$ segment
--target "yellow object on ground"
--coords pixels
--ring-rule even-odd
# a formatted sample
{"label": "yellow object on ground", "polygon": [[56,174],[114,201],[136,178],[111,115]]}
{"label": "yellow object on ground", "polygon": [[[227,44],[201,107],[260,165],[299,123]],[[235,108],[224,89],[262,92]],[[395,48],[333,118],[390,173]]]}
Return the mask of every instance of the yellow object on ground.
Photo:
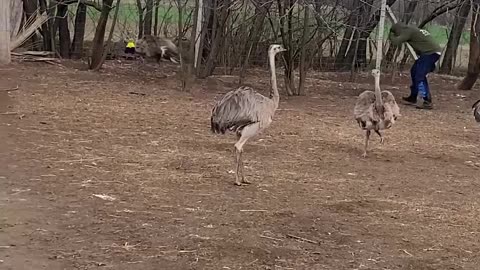
{"label": "yellow object on ground", "polygon": [[135,42],[131,40],[131,41],[128,42],[126,47],[129,48],[135,48]]}

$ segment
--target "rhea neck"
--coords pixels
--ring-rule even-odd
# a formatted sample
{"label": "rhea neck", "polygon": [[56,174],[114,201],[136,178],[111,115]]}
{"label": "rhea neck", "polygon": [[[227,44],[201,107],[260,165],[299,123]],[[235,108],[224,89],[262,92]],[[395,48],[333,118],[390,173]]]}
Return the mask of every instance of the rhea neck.
{"label": "rhea neck", "polygon": [[268,52],[268,53],[270,69],[271,73],[271,86],[273,91],[272,96],[272,100],[274,101],[275,107],[276,108],[278,107],[279,101],[279,94],[277,86],[276,72],[275,63],[275,52],[271,51]]}
{"label": "rhea neck", "polygon": [[375,84],[375,89],[374,94],[375,92],[375,102],[376,106],[381,106],[383,105],[383,101],[381,96],[380,81],[380,76],[381,75],[377,74],[375,76],[374,74]]}

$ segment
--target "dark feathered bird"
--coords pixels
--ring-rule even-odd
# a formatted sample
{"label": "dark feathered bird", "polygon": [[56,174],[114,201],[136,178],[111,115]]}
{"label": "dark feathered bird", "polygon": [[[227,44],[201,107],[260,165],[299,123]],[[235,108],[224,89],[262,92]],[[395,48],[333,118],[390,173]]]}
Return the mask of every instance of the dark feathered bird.
{"label": "dark feathered bird", "polygon": [[480,123],[480,100],[477,100],[472,106],[474,117],[476,121]]}
{"label": "dark feathered bird", "polygon": [[247,140],[259,133],[269,126],[272,120],[279,103],[279,96],[276,79],[275,68],[275,54],[286,50],[280,45],[271,45],[268,53],[271,72],[271,81],[273,93],[272,98],[268,98],[258,93],[251,88],[244,86],[225,94],[221,100],[216,103],[212,110],[211,119],[211,129],[213,133],[223,134],[228,130],[236,132],[238,140],[235,145],[236,167],[236,177],[235,184],[240,185],[243,183],[250,183],[244,178],[243,171],[243,163],[242,159],[243,147]]}

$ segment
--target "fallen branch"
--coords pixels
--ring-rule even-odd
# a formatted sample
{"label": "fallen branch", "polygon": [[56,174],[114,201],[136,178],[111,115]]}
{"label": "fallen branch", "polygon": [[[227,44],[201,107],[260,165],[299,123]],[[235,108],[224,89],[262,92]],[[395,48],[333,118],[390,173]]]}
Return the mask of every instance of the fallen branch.
{"label": "fallen branch", "polygon": [[267,210],[260,210],[250,209],[246,209],[244,210],[240,210],[240,212],[267,212]]}
{"label": "fallen branch", "polygon": [[130,90],[129,94],[138,95],[144,96],[147,94],[138,92],[131,91]]}
{"label": "fallen branch", "polygon": [[289,234],[285,235],[290,238],[296,239],[299,240],[310,243],[315,244],[317,244],[318,246],[319,242],[308,239],[301,237]]}
{"label": "fallen branch", "polygon": [[0,89],[0,91],[6,91],[7,92],[19,90],[19,86],[18,85],[14,88],[2,89]]}
{"label": "fallen branch", "polygon": [[23,58],[22,61],[33,62],[53,62],[57,63],[60,61],[56,58],[43,57],[39,57],[37,58]]}
{"label": "fallen branch", "polygon": [[276,241],[285,241],[282,239],[276,238],[263,235],[259,235],[259,237],[268,239]]}
{"label": "fallen branch", "polygon": [[0,113],[0,115],[16,115],[19,113],[17,112],[2,112],[4,113]]}

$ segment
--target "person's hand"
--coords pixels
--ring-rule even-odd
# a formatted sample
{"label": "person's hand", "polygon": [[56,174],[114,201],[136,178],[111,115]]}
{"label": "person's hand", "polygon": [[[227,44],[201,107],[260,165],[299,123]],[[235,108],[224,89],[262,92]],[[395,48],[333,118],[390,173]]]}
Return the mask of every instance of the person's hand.
{"label": "person's hand", "polygon": [[395,35],[392,30],[391,28],[388,36],[389,40],[390,39],[395,36]]}

